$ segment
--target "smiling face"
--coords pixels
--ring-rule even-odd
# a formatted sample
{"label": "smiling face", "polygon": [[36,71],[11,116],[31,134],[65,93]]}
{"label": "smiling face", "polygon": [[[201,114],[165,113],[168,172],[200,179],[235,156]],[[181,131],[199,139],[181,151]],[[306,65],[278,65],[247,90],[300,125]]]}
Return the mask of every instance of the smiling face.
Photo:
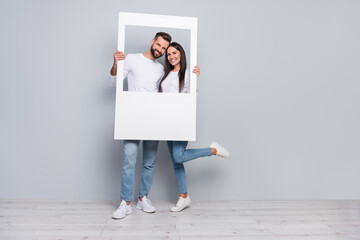
{"label": "smiling face", "polygon": [[167,58],[171,65],[175,67],[173,68],[180,67],[181,54],[179,50],[172,46],[170,46],[167,51]]}
{"label": "smiling face", "polygon": [[162,38],[160,35],[156,40],[152,40],[151,51],[152,56],[156,59],[157,58],[161,57],[164,54],[170,43]]}

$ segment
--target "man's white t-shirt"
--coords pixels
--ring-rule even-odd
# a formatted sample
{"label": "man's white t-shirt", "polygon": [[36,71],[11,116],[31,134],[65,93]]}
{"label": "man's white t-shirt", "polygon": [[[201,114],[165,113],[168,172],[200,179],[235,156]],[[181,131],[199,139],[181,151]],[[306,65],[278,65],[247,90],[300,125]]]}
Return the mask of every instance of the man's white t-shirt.
{"label": "man's white t-shirt", "polygon": [[[171,71],[161,84],[162,90],[164,92],[179,93],[179,82],[178,71],[175,72]],[[188,69],[187,69],[185,73],[184,86],[181,93],[188,93],[190,90],[190,75]]]}
{"label": "man's white t-shirt", "polygon": [[[163,65],[156,60],[151,60],[147,58],[141,53],[134,54],[130,54],[126,55],[124,62],[124,78],[128,78],[128,91],[143,92],[158,92],[159,83],[164,73]],[[116,86],[116,76],[110,76],[110,86]]]}

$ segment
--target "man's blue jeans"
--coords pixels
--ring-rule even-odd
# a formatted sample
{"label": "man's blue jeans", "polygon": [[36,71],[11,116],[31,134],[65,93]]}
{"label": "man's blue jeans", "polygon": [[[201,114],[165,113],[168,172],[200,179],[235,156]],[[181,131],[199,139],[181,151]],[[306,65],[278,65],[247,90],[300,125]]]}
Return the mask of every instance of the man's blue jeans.
{"label": "man's blue jeans", "polygon": [[[124,156],[122,165],[121,190],[121,200],[129,201],[133,201],[133,192],[135,169],[138,149],[140,140],[124,140]],[[141,178],[139,197],[142,197],[148,195],[152,182],[155,165],[155,160],[159,141],[143,141],[143,160]]]}
{"label": "man's blue jeans", "polygon": [[187,193],[185,167],[184,169],[183,163],[200,157],[210,156],[212,155],[211,150],[211,148],[188,149],[186,149],[188,142],[186,141],[169,141],[167,142],[172,161],[175,175],[177,180],[178,188],[180,194],[185,193]]}

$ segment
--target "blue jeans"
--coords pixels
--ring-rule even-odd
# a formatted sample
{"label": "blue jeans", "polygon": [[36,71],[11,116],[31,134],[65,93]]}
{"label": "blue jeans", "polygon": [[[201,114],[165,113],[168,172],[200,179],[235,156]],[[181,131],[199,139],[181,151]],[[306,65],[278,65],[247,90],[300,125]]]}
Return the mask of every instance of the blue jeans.
{"label": "blue jeans", "polygon": [[[140,140],[124,140],[124,156],[122,166],[121,189],[121,200],[129,201],[133,201],[133,191],[135,170],[138,148]],[[140,188],[139,197],[142,197],[148,195],[152,182],[155,165],[155,160],[159,141],[143,141],[143,163],[142,168]]]}
{"label": "blue jeans", "polygon": [[186,149],[188,142],[186,141],[167,141],[168,146],[172,161],[175,175],[177,180],[178,188],[180,194],[185,193],[187,193],[186,184],[186,178],[185,169],[183,163],[200,157],[210,156],[212,155],[211,150],[211,148],[188,149]]}

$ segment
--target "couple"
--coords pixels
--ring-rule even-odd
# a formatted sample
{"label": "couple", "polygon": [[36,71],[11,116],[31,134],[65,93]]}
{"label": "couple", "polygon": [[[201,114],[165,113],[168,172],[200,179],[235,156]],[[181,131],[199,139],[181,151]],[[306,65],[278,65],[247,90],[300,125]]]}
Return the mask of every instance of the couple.
{"label": "couple", "polygon": [[[117,64],[119,60],[124,60],[124,78],[128,77],[128,91],[149,92],[163,92],[186,93],[190,91],[190,74],[187,68],[185,53],[181,45],[175,42],[171,42],[172,39],[170,35],[164,32],[158,32],[152,40],[150,49],[144,53],[130,54],[126,55],[118,50],[114,55],[114,62],[111,69],[110,86],[116,86],[116,82]],[[167,141],[168,146],[172,161],[180,195],[177,204],[169,210],[175,212],[179,212],[189,205],[191,201],[186,189],[185,171],[183,163],[200,157],[215,155],[228,158],[230,157],[229,152],[217,143],[213,142],[208,148],[194,149],[186,149],[188,141]],[[121,191],[121,202],[119,208],[111,215],[115,219],[120,219],[131,213],[132,209],[130,203],[133,199],[133,189],[135,168],[138,148],[140,140],[124,140],[124,156],[122,166]],[[159,141],[143,140],[143,159],[139,198],[136,208],[148,213],[152,213],[156,211],[150,200],[147,197],[152,183],[156,154]],[[156,59],[166,54],[165,66],[159,63]],[[198,67],[195,67],[192,72],[198,76],[200,72]]]}

